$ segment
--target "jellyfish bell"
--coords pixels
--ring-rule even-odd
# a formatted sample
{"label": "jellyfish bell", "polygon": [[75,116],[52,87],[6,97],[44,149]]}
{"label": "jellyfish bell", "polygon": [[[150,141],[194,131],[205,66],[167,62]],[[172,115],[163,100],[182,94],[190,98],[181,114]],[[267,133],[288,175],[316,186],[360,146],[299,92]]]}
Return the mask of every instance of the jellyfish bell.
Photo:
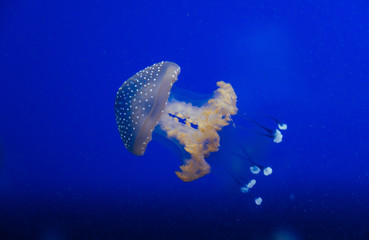
{"label": "jellyfish bell", "polygon": [[236,106],[237,97],[231,85],[222,81],[217,82],[218,89],[215,90],[213,96],[201,106],[195,106],[189,102],[178,101],[175,97],[170,97],[172,86],[177,80],[180,72],[180,68],[176,63],[164,61],[148,67],[140,71],[123,83],[117,93],[115,101],[115,114],[119,132],[125,147],[132,153],[139,156],[144,154],[147,146],[152,139],[152,133],[158,125],[162,131],[166,133],[167,137],[178,141],[183,147],[190,157],[184,160],[184,164],[180,167],[181,171],[175,171],[176,175],[183,181],[193,181],[209,173],[211,168],[205,159],[212,152],[218,151],[220,144],[220,138],[218,133],[221,129],[229,124],[231,120],[231,116],[236,114],[238,110]]}
{"label": "jellyfish bell", "polygon": [[148,142],[151,141],[151,134],[157,124],[160,117],[167,103],[170,91],[173,84],[177,79],[180,69],[177,64],[170,62],[163,62],[155,64],[140,71],[123,83],[117,93],[115,103],[115,111],[116,119],[121,138],[126,148],[132,153],[139,156],[144,154]]}

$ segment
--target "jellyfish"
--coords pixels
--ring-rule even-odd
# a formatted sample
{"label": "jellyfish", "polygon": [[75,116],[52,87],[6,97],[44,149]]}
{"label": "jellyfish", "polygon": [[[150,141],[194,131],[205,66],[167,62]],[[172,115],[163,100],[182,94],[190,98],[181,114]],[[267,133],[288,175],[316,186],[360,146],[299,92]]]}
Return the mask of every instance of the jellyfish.
{"label": "jellyfish", "polygon": [[[210,166],[205,159],[213,152],[219,151],[220,139],[219,132],[233,121],[232,117],[238,113],[236,94],[231,84],[220,81],[216,83],[217,87],[210,98],[198,106],[188,101],[180,101],[172,90],[173,85],[178,79],[180,68],[175,62],[164,61],[152,65],[140,71],[124,82],[117,92],[115,100],[115,115],[121,139],[126,149],[136,156],[143,156],[152,137],[153,133],[164,133],[167,138],[173,140],[181,146],[186,156],[183,163],[175,173],[182,181],[187,182],[193,181],[210,173]],[[251,119],[246,119],[262,128],[266,133],[258,133],[272,139],[276,143],[281,142],[283,136],[279,130],[287,130],[287,125],[272,117],[268,117],[279,124],[275,131]],[[250,172],[255,175],[262,171],[265,176],[271,175],[272,171],[271,167],[264,167],[254,162],[241,145],[243,155],[233,154],[240,158],[247,160],[250,164]],[[247,182],[243,177],[233,178],[241,187],[241,192],[246,193],[255,185],[256,181]],[[258,200],[258,205],[262,202]]]}
{"label": "jellyfish", "polygon": [[220,81],[216,83],[217,87],[210,99],[200,106],[196,106],[188,102],[180,101],[171,96],[171,91],[174,83],[178,80],[178,76],[180,72],[180,67],[175,63],[167,61],[163,61],[152,65],[138,72],[133,76],[124,82],[117,92],[115,102],[115,115],[120,135],[126,149],[135,155],[140,156],[144,154],[148,144],[152,139],[152,135],[155,128],[158,127],[165,132],[168,138],[177,140],[183,147],[189,157],[183,163],[180,167],[180,171],[174,172],[182,181],[187,182],[195,180],[204,176],[210,172],[210,166],[205,160],[211,153],[219,150],[220,142],[220,137],[218,133],[224,127],[230,124],[233,115],[237,113],[238,109],[236,105],[237,97],[231,84]]}

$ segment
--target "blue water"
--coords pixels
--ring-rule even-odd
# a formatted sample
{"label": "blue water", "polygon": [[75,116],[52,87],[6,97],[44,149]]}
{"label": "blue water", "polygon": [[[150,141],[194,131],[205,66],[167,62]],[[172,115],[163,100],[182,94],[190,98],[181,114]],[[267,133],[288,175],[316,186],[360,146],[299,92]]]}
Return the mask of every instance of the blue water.
{"label": "blue water", "polygon": [[[48,240],[73,239],[299,239],[369,239],[369,96],[369,3],[365,1],[158,1],[15,1],[0,1],[0,239],[33,239]],[[164,60],[173,61],[182,68],[175,86],[196,93],[211,94],[220,80],[231,83],[238,97],[239,114],[271,115],[288,124],[282,143],[273,145],[272,140],[254,133],[256,126],[246,121],[237,122],[248,131],[235,131],[231,125],[221,131],[220,150],[206,159],[212,167],[211,173],[193,182],[184,183],[174,174],[182,163],[178,152],[161,140],[153,140],[142,157],[134,156],[124,148],[115,122],[114,103],[116,92],[123,82],[141,69]],[[235,179],[240,175],[247,180],[253,177],[246,164],[234,155],[240,148],[239,141],[247,148],[254,161],[273,168],[273,174],[266,177],[256,175],[257,183],[250,194],[242,193]],[[252,199],[258,195],[264,199],[259,207]],[[276,127],[266,120],[268,127]]]}

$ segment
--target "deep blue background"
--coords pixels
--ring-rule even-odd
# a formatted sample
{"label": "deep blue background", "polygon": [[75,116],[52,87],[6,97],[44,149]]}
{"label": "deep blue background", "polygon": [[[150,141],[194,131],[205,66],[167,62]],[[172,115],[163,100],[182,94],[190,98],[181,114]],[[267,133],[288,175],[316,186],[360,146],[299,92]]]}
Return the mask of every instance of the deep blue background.
{"label": "deep blue background", "polygon": [[[365,1],[158,1],[14,1],[0,1],[0,239],[300,239],[369,239],[369,111],[369,3]],[[135,157],[125,149],[120,139],[114,116],[114,100],[117,89],[126,79],[145,67],[163,60],[170,60],[180,65],[182,70],[176,86],[200,93],[212,93],[218,80],[230,82],[237,93],[240,112],[270,114],[285,121],[289,126],[283,143],[276,145],[247,133],[234,132],[231,126],[223,131],[220,152],[211,155],[212,173],[194,182],[184,183],[174,175],[181,161],[159,141],[151,141],[144,157]],[[260,177],[254,191],[265,200],[260,207],[256,206],[249,195],[242,194],[223,165],[231,165],[238,161],[230,152],[237,151],[235,140],[252,145],[261,152],[255,160],[274,168],[271,177]],[[245,167],[245,178],[251,177]]]}

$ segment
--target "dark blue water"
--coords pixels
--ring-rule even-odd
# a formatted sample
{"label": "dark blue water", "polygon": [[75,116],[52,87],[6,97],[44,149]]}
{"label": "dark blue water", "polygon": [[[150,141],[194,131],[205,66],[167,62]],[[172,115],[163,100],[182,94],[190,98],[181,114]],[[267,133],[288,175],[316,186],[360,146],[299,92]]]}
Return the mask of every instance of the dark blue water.
{"label": "dark blue water", "polygon": [[[0,239],[33,239],[48,240],[71,239],[353,239],[369,239],[369,96],[369,4],[365,1],[142,1],[15,1],[0,1]],[[206,159],[213,168],[210,174],[193,182],[184,183],[173,174],[181,164],[180,154],[162,140],[150,142],[144,157],[134,156],[124,148],[115,122],[114,103],[116,92],[123,82],[141,69],[164,60],[173,61],[182,68],[176,86],[195,93],[210,94],[216,89],[216,82],[221,80],[231,83],[237,93],[239,113],[271,115],[289,124],[282,143],[274,145],[271,140],[253,133],[258,127],[244,120],[236,123],[248,131],[235,131],[232,126],[225,127],[221,134],[221,149]],[[250,194],[242,194],[236,180],[240,174],[247,180],[253,177],[245,163],[233,154],[240,151],[240,142],[247,148],[254,161],[273,168],[273,174],[267,177],[256,176],[258,182]],[[254,196],[261,196],[264,202],[258,207],[254,202]],[[276,127],[270,122],[266,121],[267,127]]]}

